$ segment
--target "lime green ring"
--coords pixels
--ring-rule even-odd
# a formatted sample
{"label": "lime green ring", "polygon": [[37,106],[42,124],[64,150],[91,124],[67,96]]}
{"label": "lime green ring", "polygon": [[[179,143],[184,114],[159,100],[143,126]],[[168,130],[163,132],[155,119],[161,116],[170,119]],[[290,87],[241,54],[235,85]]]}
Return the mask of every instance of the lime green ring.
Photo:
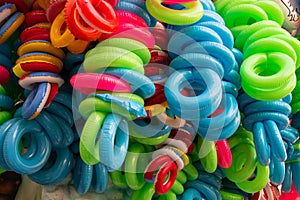
{"label": "lime green ring", "polygon": [[[238,38],[239,35],[251,25],[238,25],[240,26],[236,26],[230,29],[231,32],[234,38]],[[242,50],[242,47],[240,48],[235,47],[238,48],[236,49]],[[236,41],[234,45],[236,46]]]}
{"label": "lime green ring", "polygon": [[223,11],[224,11],[226,6],[232,1],[230,0],[214,0],[214,3],[213,1],[216,10],[217,12],[222,14],[223,16]]}
{"label": "lime green ring", "polygon": [[230,30],[233,27],[240,25],[249,25],[249,20],[250,18],[255,20],[256,22],[264,20],[268,20],[268,16],[265,12],[264,10],[257,6],[249,4],[243,4],[232,7],[225,13],[223,17],[226,25]]}
{"label": "lime green ring", "polygon": [[291,57],[296,64],[297,60],[297,55],[295,51],[291,45],[287,42],[283,40],[275,38],[276,37],[268,37],[270,38],[265,38],[258,40],[254,42],[245,49],[244,50],[244,60],[252,55],[260,53],[279,52],[283,53]]}
{"label": "lime green ring", "polygon": [[106,113],[100,112],[94,112],[92,113],[91,113],[86,122],[83,128],[80,138],[80,149],[79,147],[81,157],[84,162],[89,165],[94,165],[100,162],[99,151],[99,141],[95,143],[98,134],[100,130],[102,124],[106,116]]}
{"label": "lime green ring", "polygon": [[247,136],[243,135],[237,135],[239,136],[231,137],[228,141],[229,145],[232,150],[235,146],[242,144],[245,145],[247,144],[254,147],[254,143],[252,139]]}
{"label": "lime green ring", "polygon": [[215,172],[216,168],[217,170],[218,163],[216,147],[214,145],[214,147],[205,157],[200,159],[200,161],[203,167],[206,172],[211,173]]}
{"label": "lime green ring", "polygon": [[143,187],[145,183],[143,175],[143,173],[138,173],[137,170],[138,161],[140,156],[140,154],[145,152],[145,150],[142,144],[135,143],[130,145],[127,153],[124,167],[125,169],[125,179],[129,187],[134,190],[139,190]]}
{"label": "lime green ring", "polygon": [[263,29],[267,27],[276,27],[281,28],[279,24],[273,21],[268,20],[264,20],[250,25],[247,25],[247,28],[244,29],[236,38],[235,43],[235,47],[240,50],[242,51],[244,46],[244,45],[250,36],[258,31]]}
{"label": "lime green ring", "polygon": [[149,63],[151,58],[151,54],[148,48],[142,43],[138,41],[132,39],[126,38],[112,38],[105,40],[97,44],[95,48],[97,48],[105,46],[117,47],[120,48],[125,49],[136,54],[137,55],[142,59],[144,64],[145,64]]}
{"label": "lime green ring", "polygon": [[[256,54],[251,56],[244,60],[241,67],[240,72],[242,81],[241,81],[244,91],[250,96],[258,100],[277,100],[282,98],[292,92],[296,85],[295,67],[293,60],[288,56],[279,52],[266,54]],[[261,76],[257,75],[262,71],[258,66],[268,62],[268,60],[276,61],[277,66],[281,68],[281,70],[270,76]],[[255,73],[258,71],[259,73]]]}
{"label": "lime green ring", "polygon": [[276,100],[281,99],[288,95],[290,93],[291,93],[296,84],[296,76],[294,75],[288,82],[287,84],[281,87],[273,89],[268,89],[270,90],[259,88],[254,88],[249,85],[249,83],[242,80],[242,85],[243,89],[248,95],[257,100],[266,100],[264,101]]}
{"label": "lime green ring", "polygon": [[85,56],[85,59],[83,63],[84,70],[87,72],[97,72],[102,70],[108,67],[123,68],[131,69],[131,70],[144,74],[143,62],[140,57],[136,55],[136,54],[129,51],[128,50],[115,47],[103,47],[99,48],[90,50]]}
{"label": "lime green ring", "polygon": [[217,12],[222,16],[224,15],[224,11],[225,13],[229,7],[227,7],[228,3],[229,5],[231,1],[232,2],[231,0],[214,0],[214,4]]}
{"label": "lime green ring", "polygon": [[173,191],[172,189],[171,191],[169,191],[163,195],[159,196],[158,200],[177,200],[177,199],[176,195]]}
{"label": "lime green ring", "polygon": [[281,26],[283,25],[284,19],[284,14],[279,4],[273,1],[257,1],[253,3],[254,5],[258,6],[264,10],[268,16],[268,20],[271,20],[276,22]]}
{"label": "lime green ring", "polygon": [[198,150],[198,154],[200,159],[205,157],[206,156],[214,149],[215,149],[215,143],[212,141],[205,140],[204,138],[200,137],[198,137],[197,148]]}
{"label": "lime green ring", "polygon": [[[126,109],[114,103],[107,102],[95,97],[89,97],[91,98],[87,98],[81,102],[78,108],[81,115],[85,118],[87,118],[91,113],[95,111],[108,112],[112,112],[112,111],[130,120],[136,119],[136,116],[132,114]],[[113,95],[124,98],[128,98],[130,100],[135,101],[143,105],[144,105],[144,100],[140,97],[136,95],[132,94],[122,93],[124,94],[118,93],[113,93]]]}
{"label": "lime green ring", "polygon": [[127,183],[124,176],[121,171],[117,170],[118,171],[110,172],[109,174],[112,182],[115,186],[120,187],[127,187]]}
{"label": "lime green ring", "polygon": [[[277,52],[273,52],[275,53],[270,53],[266,54],[262,53],[252,55],[252,56],[247,59],[245,59],[241,66],[240,73],[243,81],[248,82],[253,87],[259,87],[267,89],[272,88],[276,88],[283,84],[292,77],[295,73],[295,66],[293,61],[290,57],[285,54]],[[273,70],[277,70],[274,72]]]}
{"label": "lime green ring", "polygon": [[190,163],[184,167],[183,170],[185,173],[188,181],[189,179],[189,181],[196,180],[198,177],[198,171],[195,166],[191,163]]}
{"label": "lime green ring", "polygon": [[192,24],[200,20],[202,17],[204,13],[203,7],[200,1],[193,1],[189,3],[180,4],[186,8],[188,9],[184,10],[177,10],[171,9],[166,7],[161,4],[164,1],[160,0],[146,0],[146,7],[149,13],[154,17],[160,21],[168,24],[177,25],[187,25]]}
{"label": "lime green ring", "polygon": [[263,189],[267,184],[269,180],[269,167],[260,165],[261,164],[257,163],[257,169],[256,176],[254,179],[250,180],[244,180],[246,181],[236,183],[237,186],[242,190],[248,193],[255,193]]}
{"label": "lime green ring", "polygon": [[287,38],[291,38],[291,36],[289,32],[279,27],[274,27],[270,26],[272,27],[266,27],[262,29],[257,31],[254,33],[249,37],[244,45],[244,49],[247,49],[249,45],[258,40],[261,39],[268,37],[274,37],[278,38],[277,36],[279,35],[284,37]]}
{"label": "lime green ring", "polygon": [[[224,1],[226,2],[220,1],[216,1],[217,3],[214,2],[217,10],[221,15],[222,16],[230,9],[235,6],[243,4],[252,4],[258,0],[246,0],[232,1],[228,0],[230,1]],[[219,3],[220,5],[216,5],[218,4],[218,2],[223,2],[223,4],[221,3]],[[221,9],[217,8],[221,6]],[[225,2],[225,6],[224,4]]]}
{"label": "lime green ring", "polygon": [[228,179],[234,182],[242,182],[246,180],[253,174],[256,167],[257,161],[256,152],[254,147],[249,145],[241,144],[231,149],[232,155],[232,165],[228,168],[224,169],[224,171]]}
{"label": "lime green ring", "polygon": [[[295,51],[297,60],[296,63],[296,68],[297,70],[300,66],[300,41],[293,37],[291,37],[291,35],[274,35],[271,37],[275,38],[280,39],[286,42],[291,46],[292,46],[293,50]],[[288,32],[283,29],[281,30],[283,30],[288,34]]]}
{"label": "lime green ring", "polygon": [[177,177],[173,185],[170,190],[170,192],[172,192],[176,194],[177,195],[179,195],[183,193],[184,192],[184,188],[180,181],[177,180]]}
{"label": "lime green ring", "polygon": [[231,191],[227,191],[222,189],[223,190],[220,190],[221,195],[222,199],[223,200],[244,200],[244,197],[242,195],[230,192]]}
{"label": "lime green ring", "polygon": [[181,170],[179,170],[177,174],[176,179],[178,181],[182,184],[185,184],[187,181],[187,177],[185,173]]}
{"label": "lime green ring", "polygon": [[147,200],[152,200],[153,195],[154,197],[155,192],[154,185],[152,184],[147,184],[149,183],[145,184],[143,188],[140,190],[135,190],[133,191],[131,199],[134,200],[142,200],[140,199]]}

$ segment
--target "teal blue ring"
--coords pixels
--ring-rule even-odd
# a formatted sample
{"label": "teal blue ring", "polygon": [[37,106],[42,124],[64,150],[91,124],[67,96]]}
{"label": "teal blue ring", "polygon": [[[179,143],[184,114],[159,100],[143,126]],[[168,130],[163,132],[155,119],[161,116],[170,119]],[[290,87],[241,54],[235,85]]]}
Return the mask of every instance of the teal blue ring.
{"label": "teal blue ring", "polygon": [[99,148],[100,161],[106,166],[108,167],[108,171],[118,170],[121,166],[125,160],[127,152],[129,140],[129,136],[128,125],[126,121],[120,116],[116,114],[108,114],[105,119],[102,126],[99,141],[100,141]]}
{"label": "teal blue ring", "polygon": [[[3,144],[3,153],[5,161],[10,168],[16,172],[22,174],[29,174],[34,173],[43,168],[47,161],[50,155],[51,151],[51,144],[48,138],[44,132],[41,126],[36,122],[32,120],[31,121],[25,120],[20,120],[15,123],[8,131],[5,137]],[[33,136],[36,140],[36,150],[34,154],[27,158],[25,155],[21,156],[19,152],[19,143],[22,137],[29,132],[32,138]]]}
{"label": "teal blue ring", "polygon": [[[56,153],[56,158],[54,163],[46,168],[39,171],[33,174],[29,174],[29,178],[39,184],[44,185],[53,185],[60,182],[68,176],[72,168],[73,168],[74,160],[73,156],[71,152],[68,148],[59,148],[54,150]],[[49,161],[51,159],[51,155],[50,157]]]}

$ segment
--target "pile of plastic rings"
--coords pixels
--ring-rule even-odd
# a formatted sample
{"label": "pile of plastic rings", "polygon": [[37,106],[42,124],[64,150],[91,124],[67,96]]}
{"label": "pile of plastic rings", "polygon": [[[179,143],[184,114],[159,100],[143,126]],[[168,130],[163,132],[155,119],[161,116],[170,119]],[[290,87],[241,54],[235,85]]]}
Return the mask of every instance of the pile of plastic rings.
{"label": "pile of plastic rings", "polygon": [[11,171],[27,175],[32,181],[45,186],[58,184],[69,177],[77,193],[83,195],[90,191],[104,194],[109,185],[127,189],[131,199],[187,200],[192,199],[294,199],[300,196],[300,81],[299,1],[257,0],[238,1],[222,0],[36,0],[32,1],[0,0],[0,173]]}

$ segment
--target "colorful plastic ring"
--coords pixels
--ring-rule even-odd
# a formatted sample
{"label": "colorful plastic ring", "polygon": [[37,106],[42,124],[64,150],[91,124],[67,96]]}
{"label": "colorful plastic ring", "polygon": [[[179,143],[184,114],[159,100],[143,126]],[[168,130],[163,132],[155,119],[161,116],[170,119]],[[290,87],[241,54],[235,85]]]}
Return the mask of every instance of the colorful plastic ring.
{"label": "colorful plastic ring", "polygon": [[106,1],[91,0],[89,1],[80,0],[76,0],[76,6],[78,10],[79,13],[86,23],[93,28],[104,33],[111,33],[117,30],[118,20],[114,8]]}
{"label": "colorful plastic ring", "polygon": [[93,166],[93,174],[92,183],[91,183],[93,188],[96,193],[101,193],[105,191],[107,187],[108,183],[108,172],[106,166],[105,166],[101,163],[99,163]]}
{"label": "colorful plastic ring", "polygon": [[34,88],[26,99],[22,107],[22,114],[23,118],[31,120],[38,116],[41,111],[46,103],[47,100],[50,93],[51,88],[51,84],[49,83],[40,83],[39,85]]}
{"label": "colorful plastic ring", "polygon": [[251,23],[260,22],[258,21],[268,20],[268,16],[266,12],[261,8],[258,6],[250,4],[243,4],[230,8],[230,10],[228,10],[224,16],[224,21],[226,22],[226,26],[230,29],[231,29],[236,26],[234,22],[242,17],[243,17],[244,21],[243,19],[244,24],[239,24],[242,25],[251,25],[247,23],[249,23],[249,19],[253,19]]}
{"label": "colorful plastic ring", "polygon": [[57,74],[49,72],[34,72],[20,78],[19,81],[19,85],[24,88],[27,89],[32,90],[36,85],[36,83],[45,83],[45,82],[58,84],[59,88],[64,82],[64,80]]}
{"label": "colorful plastic ring", "polygon": [[164,147],[164,148],[159,149],[154,152],[153,151],[152,158],[155,159],[160,156],[162,155],[166,155],[170,157],[172,161],[176,162],[177,168],[179,169],[183,169],[185,165],[183,158],[181,157],[183,154],[182,155],[174,151],[174,149]]}
{"label": "colorful plastic ring", "polygon": [[184,166],[188,165],[189,163],[189,158],[185,153],[185,152],[178,148],[176,148],[172,146],[167,146],[164,148],[168,148],[172,150],[178,155],[180,156],[180,157],[184,162]]}
{"label": "colorful plastic ring", "polygon": [[181,119],[175,116],[175,119],[174,119],[170,117],[164,112],[165,113],[162,113],[158,115],[157,116],[158,119],[165,124],[173,128],[179,128],[184,126],[186,122],[184,119]]}
{"label": "colorful plastic ring", "polygon": [[135,24],[139,26],[145,27],[149,27],[148,26],[144,20],[139,16],[134,13],[124,10],[117,10],[116,13],[119,19],[119,21],[127,23],[131,23]]}
{"label": "colorful plastic ring", "polygon": [[34,52],[39,51],[48,53],[61,59],[63,59],[65,56],[64,52],[60,49],[59,48],[55,48],[50,42],[41,40],[35,40],[33,41],[29,41],[23,44],[18,48],[17,52],[19,56],[21,56],[25,54],[30,52]]}
{"label": "colorful plastic ring", "polygon": [[141,26],[129,23],[126,23],[120,22],[118,29],[116,32],[109,34],[103,34],[99,39],[100,41],[104,40],[108,38],[127,38],[138,41],[144,44],[150,50],[152,50],[154,48],[155,42],[154,36],[152,34],[149,30],[150,29]]}
{"label": "colorful plastic ring", "polygon": [[65,130],[62,131],[60,127],[62,127],[53,117],[53,115],[52,115],[47,112],[43,112],[35,118],[35,122],[36,120],[44,129],[44,130],[48,136],[51,143],[54,148],[58,147],[62,147],[66,145],[63,145],[63,141],[65,132]]}
{"label": "colorful plastic ring", "polygon": [[[244,90],[247,94],[255,99],[260,100],[275,100],[280,99],[286,96],[293,90],[296,84],[296,78],[294,73],[295,69],[295,64],[291,58],[285,54],[278,52],[274,53],[264,54],[256,54],[251,56],[244,60],[240,71],[242,82],[242,86]],[[269,65],[273,64],[279,70],[274,71],[263,68],[259,68],[256,66],[264,66],[265,62]],[[255,67],[259,69],[254,70]]]}
{"label": "colorful plastic ring", "polygon": [[241,189],[246,192],[250,193],[254,193],[260,191],[268,182],[269,172],[269,168],[265,166],[261,166],[259,163],[257,165],[256,176],[255,178],[251,180],[247,180],[242,182],[237,182],[236,185]]}
{"label": "colorful plastic ring", "polygon": [[47,6],[46,11],[46,17],[50,23],[54,23],[53,22],[58,14],[63,10],[67,1],[68,0],[54,0]]}
{"label": "colorful plastic ring", "polygon": [[62,11],[61,13],[57,15],[51,26],[50,32],[50,36],[51,42],[54,47],[60,48],[65,47],[72,43],[75,39],[75,38],[67,27],[62,34],[61,29],[65,22],[64,15],[64,14]]}
{"label": "colorful plastic ring", "polygon": [[62,119],[62,118],[55,115],[52,115],[54,120],[60,125],[60,128],[63,132],[64,130],[63,139],[63,140],[59,147],[61,147],[63,148],[68,146],[72,144],[75,139],[74,132],[72,128],[68,123],[63,120],[65,119]]}
{"label": "colorful plastic ring", "polygon": [[31,11],[26,13],[25,16],[24,26],[25,28],[33,26],[34,24],[41,23],[47,23],[48,21],[45,14],[45,10],[40,9],[38,10],[31,10]]}
{"label": "colorful plastic ring", "polygon": [[19,63],[18,63],[13,67],[13,71],[16,76],[20,78],[32,72],[38,72],[42,71],[54,73],[58,74],[60,72],[58,67],[57,66],[53,64],[48,62],[35,60],[36,61],[27,61]]}
{"label": "colorful plastic ring", "polygon": [[218,165],[223,168],[229,168],[231,166],[232,162],[232,156],[229,144],[228,144],[227,140],[220,140],[222,141],[217,141],[216,144],[217,153],[218,161]]}
{"label": "colorful plastic ring", "polygon": [[92,181],[93,173],[93,167],[94,166],[85,164],[81,159],[79,155],[76,160],[76,163],[73,175],[74,185],[75,190],[80,194],[85,194],[88,190],[90,187]]}
{"label": "colorful plastic ring", "polygon": [[[20,118],[12,118],[14,119],[7,120],[2,123],[0,129],[1,133],[4,133],[0,135],[0,149],[2,150],[3,148],[3,146],[6,135],[11,128],[12,126],[13,128],[14,124],[23,119]],[[10,168],[7,164],[4,158],[3,152],[1,151],[0,154],[0,167],[6,170],[9,170]],[[5,112],[1,112],[0,115],[3,113]],[[1,121],[3,121],[2,118]],[[1,117],[3,117],[2,115]]]}
{"label": "colorful plastic ring", "polygon": [[29,52],[31,53],[27,53],[19,57],[16,61],[17,64],[23,62],[30,61],[34,62],[35,61],[43,62],[42,61],[46,62],[51,63],[56,66],[57,66],[58,70],[61,71],[63,64],[63,62],[58,58],[50,54],[41,52]]}
{"label": "colorful plastic ring", "polygon": [[[192,24],[200,20],[203,15],[204,11],[202,5],[199,1],[193,1],[188,3],[180,4],[186,8],[186,10],[177,10],[171,9],[166,7],[161,4],[164,1],[160,0],[146,0],[146,6],[149,13],[157,19],[168,24],[181,25],[185,25]],[[178,16],[175,19],[174,15]]]}
{"label": "colorful plastic ring", "polygon": [[155,176],[154,174],[155,170],[167,162],[168,162],[172,161],[170,157],[166,155],[160,155],[154,159],[148,164],[146,170],[145,168],[144,177],[145,181],[150,182],[154,182],[156,174]]}
{"label": "colorful plastic ring", "polygon": [[[152,27],[151,24],[151,15],[147,12],[145,7],[145,3],[143,1],[142,3],[137,1],[119,1],[115,8],[117,10],[122,10],[133,13],[137,15],[143,19],[147,25],[147,27]],[[130,23],[132,23],[131,21]]]}
{"label": "colorful plastic ring", "polygon": [[[138,96],[133,94],[129,94],[129,97],[130,98],[125,98],[116,96],[116,95],[105,93],[107,94],[103,93],[104,94],[96,93],[98,94],[94,94],[90,95],[110,103],[113,103],[127,110],[130,114],[135,116],[138,117],[143,117],[147,115],[146,111],[145,111],[143,103],[143,99]],[[134,100],[130,100],[128,99],[131,98]],[[137,102],[142,102],[142,104]],[[139,100],[135,100],[133,99],[137,99]],[[125,94],[124,97],[126,97]],[[135,97],[130,97],[133,96]]]}
{"label": "colorful plastic ring", "polygon": [[90,73],[80,73],[73,76],[72,77],[70,81],[72,87],[79,91],[83,93],[88,94],[95,92],[98,90],[106,90],[110,91],[117,92],[131,93],[131,88],[129,84],[121,79],[117,77],[109,75],[104,74]]}
{"label": "colorful plastic ring", "polygon": [[102,33],[94,28],[85,26],[82,22],[83,20],[80,16],[76,7],[76,3],[75,0],[69,0],[66,2],[65,9],[65,17],[67,25],[72,34],[77,38],[86,41],[93,41],[99,38],[100,37]]}
{"label": "colorful plastic ring", "polygon": [[0,44],[4,43],[19,27],[23,22],[25,18],[23,13],[17,12],[16,12],[0,27]]}
{"label": "colorful plastic ring", "polygon": [[[69,149],[67,148],[58,148],[60,149],[55,149],[56,158],[54,163],[48,168],[47,169],[43,169],[33,174],[29,174],[29,178],[37,183],[44,185],[52,185],[57,183],[65,179],[70,172],[73,166],[73,156]],[[48,163],[51,159],[51,155],[50,157]]]}
{"label": "colorful plastic ring", "polygon": [[[178,169],[174,161],[169,161],[162,165],[156,176],[156,179],[154,183],[155,191],[158,194],[164,194],[168,191],[170,190],[174,183],[175,182]],[[167,175],[169,176],[167,180],[165,182],[165,178],[167,177]]]}
{"label": "colorful plastic ring", "polygon": [[[79,109],[78,107],[80,113],[84,118],[88,118],[89,114],[95,111],[106,112],[111,112],[113,111],[126,118],[131,120],[136,119],[136,116],[135,116],[127,111],[129,110],[123,108],[116,104],[108,102],[106,102],[98,98],[86,98],[86,99],[82,101],[79,105]],[[123,93],[126,94],[128,93]]]}
{"label": "colorful plastic ring", "polygon": [[150,79],[143,75],[137,72],[127,69],[120,68],[118,69],[106,69],[103,73],[114,76],[118,77],[130,84],[132,92],[137,94],[144,98],[148,98],[152,96],[154,94],[155,90],[154,84],[152,83]]}
{"label": "colorful plastic ring", "polygon": [[[165,94],[168,101],[169,107],[175,115],[180,117],[180,118],[192,120],[202,117],[208,116],[214,112],[220,104],[222,95],[220,78],[219,80],[217,73],[209,69],[198,70],[193,69],[189,70],[179,70],[173,73],[168,79],[165,85]],[[190,81],[196,81],[200,83],[204,83],[205,91],[201,94],[197,96],[193,97],[188,97],[181,94],[181,91],[184,87]]]}
{"label": "colorful plastic ring", "polygon": [[116,47],[113,47],[105,46],[103,47],[95,48],[86,53],[84,62],[83,63],[84,70],[87,72],[97,72],[107,68],[108,67],[123,68],[127,68],[138,72],[142,74],[144,74],[143,62],[141,58],[137,55],[134,53],[129,51],[129,50]]}
{"label": "colorful plastic ring", "polygon": [[67,46],[67,48],[71,53],[76,54],[80,54],[84,52],[88,47],[90,43],[89,41],[79,40],[81,39],[75,39],[72,43]]}
{"label": "colorful plastic ring", "polygon": [[144,64],[150,63],[149,62],[151,58],[151,55],[148,48],[142,43],[138,41],[128,38],[109,38],[111,39],[104,40],[97,44],[96,47],[96,48],[106,46],[116,47],[120,48],[125,49],[136,54],[137,55],[142,59]]}
{"label": "colorful plastic ring", "polygon": [[96,111],[90,114],[82,130],[82,132],[80,138],[80,154],[83,161],[88,164],[92,165],[96,164],[100,162],[99,149],[99,145],[100,141],[99,141],[95,143],[96,140],[100,132],[101,126],[106,116],[106,113]]}
{"label": "colorful plastic ring", "polygon": [[144,155],[140,155],[145,152],[145,150],[144,146],[138,143],[134,144],[131,144],[129,147],[125,162],[125,178],[128,185],[131,189],[135,190],[139,190],[143,187],[145,183],[143,175],[140,170],[142,170],[142,168],[140,165],[141,161],[138,160]]}
{"label": "colorful plastic ring", "polygon": [[155,194],[155,190],[153,186],[153,184],[145,184],[143,188],[140,190],[134,190],[132,195],[132,199],[138,199],[151,200],[152,198]]}
{"label": "colorful plastic ring", "polygon": [[136,120],[133,122],[129,122],[130,126],[137,131],[143,135],[149,137],[156,137],[167,134],[171,129],[173,127],[170,127],[164,124],[159,120],[158,121],[157,117],[152,117],[150,122],[149,121],[147,122],[143,120]]}
{"label": "colorful plastic ring", "polygon": [[[21,120],[17,122],[10,128],[5,137],[3,145],[3,153],[6,162],[10,169],[15,171],[21,174],[30,174],[36,172],[44,167],[50,155],[51,151],[51,144],[48,139],[46,135],[42,133],[42,128],[34,121]],[[19,152],[19,143],[22,137],[28,133],[34,138],[32,141],[36,141],[36,144],[30,144],[36,148],[34,149],[30,148],[23,156]]]}
{"label": "colorful plastic ring", "polygon": [[134,129],[129,122],[129,131],[131,136],[133,136],[134,140],[140,143],[147,145],[156,145],[160,144],[168,138],[170,134],[170,132],[167,133],[163,135],[155,137],[147,137],[143,135]]}
{"label": "colorful plastic ring", "polygon": [[126,121],[122,119],[119,115],[112,114],[108,114],[105,119],[102,126],[99,141],[100,139],[99,149],[99,153],[101,162],[108,167],[108,171],[113,171],[119,169],[123,163],[125,159],[127,152],[129,140],[128,130],[128,126]]}
{"label": "colorful plastic ring", "polygon": [[169,138],[167,140],[162,143],[162,145],[167,145],[180,149],[185,153],[188,151],[188,147],[187,147],[186,143],[180,140]]}

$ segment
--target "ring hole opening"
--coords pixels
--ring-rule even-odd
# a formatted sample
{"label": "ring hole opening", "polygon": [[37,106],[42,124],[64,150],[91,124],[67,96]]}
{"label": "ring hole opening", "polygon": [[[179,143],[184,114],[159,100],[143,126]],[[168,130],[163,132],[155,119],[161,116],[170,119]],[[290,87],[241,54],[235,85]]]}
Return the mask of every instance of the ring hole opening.
{"label": "ring hole opening", "polygon": [[202,82],[204,81],[184,81],[180,86],[181,90],[181,94],[188,97],[193,97],[201,95],[206,89],[206,85]]}
{"label": "ring hole opening", "polygon": [[265,62],[263,63],[262,63],[254,67],[254,71],[257,75],[262,76],[271,76],[277,74],[280,70],[280,65],[279,67],[276,63],[270,62]]}
{"label": "ring hole opening", "polygon": [[23,157],[31,157],[36,153],[37,145],[35,140],[30,133],[26,133],[21,139],[18,145],[20,154]]}

